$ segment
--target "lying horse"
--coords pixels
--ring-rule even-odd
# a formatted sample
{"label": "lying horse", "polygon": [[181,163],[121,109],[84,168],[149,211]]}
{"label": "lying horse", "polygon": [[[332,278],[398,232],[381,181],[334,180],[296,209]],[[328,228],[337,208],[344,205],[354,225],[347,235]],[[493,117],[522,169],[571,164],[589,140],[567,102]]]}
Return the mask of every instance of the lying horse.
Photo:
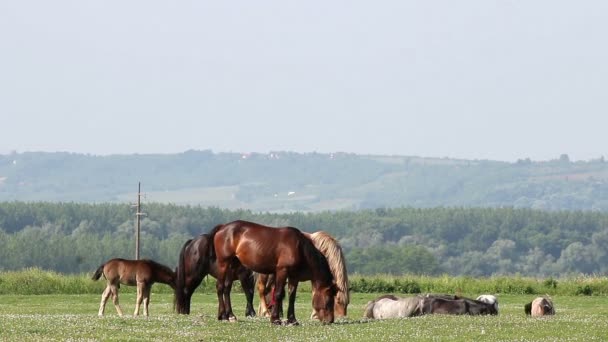
{"label": "lying horse", "polygon": [[260,274],[275,274],[275,297],[277,304],[273,307],[270,320],[274,324],[282,324],[279,315],[279,310],[282,306],[285,284],[289,285],[289,304],[287,314],[287,324],[298,324],[295,315],[295,303],[297,288],[300,281],[311,280],[313,291],[312,301],[313,307],[323,323],[334,323],[334,299],[336,292],[336,287],[332,273],[325,257],[301,231],[292,227],[273,228],[250,222],[240,220],[217,226],[209,233],[213,244],[218,271],[216,286],[218,298],[218,320],[236,321],[232,308],[230,295],[233,270],[241,265]]}
{"label": "lying horse", "polygon": [[465,314],[472,315],[496,315],[498,312],[494,304],[489,304],[485,302],[467,298],[455,299],[447,299],[435,297],[424,297],[421,304],[421,308],[422,314],[450,314],[461,315]]}
{"label": "lying horse", "polygon": [[122,316],[123,312],[119,304],[118,293],[121,284],[135,286],[137,286],[137,295],[134,315],[138,316],[142,300],[144,304],[144,315],[148,317],[149,313],[150,292],[152,284],[156,282],[167,284],[175,289],[175,273],[168,267],[151,260],[128,260],[116,258],[107,261],[96,270],[92,277],[93,280],[98,280],[103,275],[106,279],[107,285],[102,295],[98,315],[103,316],[106,303],[111,294],[118,315]]}
{"label": "lying horse", "polygon": [[[174,294],[174,307],[177,313],[184,314],[190,314],[191,297],[196,289],[201,283],[205,276],[209,274],[217,279],[218,275],[218,271],[215,259],[211,256],[214,254],[211,248],[212,245],[209,234],[202,234],[194,239],[188,240],[181,249],[176,270],[176,284]],[[256,315],[254,308],[253,309],[254,281],[253,272],[241,265],[233,270],[230,276],[233,279],[239,279],[247,300],[245,316],[252,317]]]}
{"label": "lying horse", "polygon": [[[312,241],[315,248],[319,250],[326,258],[335,281],[336,287],[336,294],[334,304],[335,318],[347,316],[347,307],[349,303],[349,285],[346,264],[342,249],[338,241],[329,234],[323,231],[319,231],[314,233],[301,232]],[[265,316],[269,316],[269,308],[275,303],[274,296],[274,275],[259,274],[257,281],[257,287],[260,299],[259,310],[260,315]],[[310,319],[318,319],[318,313],[313,309]],[[281,311],[278,315],[282,315]]]}
{"label": "lying horse", "polygon": [[373,319],[404,318],[416,316],[421,314],[421,303],[424,297],[418,295],[413,297],[406,297],[402,298],[391,295],[383,295],[367,303],[363,315],[364,318]]}
{"label": "lying horse", "polygon": [[[530,310],[530,315],[538,317],[539,316],[550,315],[554,315],[555,311],[554,306],[550,298],[546,297],[537,297],[529,304]],[[528,313],[527,304],[526,306],[526,313]]]}
{"label": "lying horse", "polygon": [[484,302],[490,304],[494,305],[496,312],[498,312],[498,301],[496,297],[497,296],[485,294],[477,297],[476,300]]}

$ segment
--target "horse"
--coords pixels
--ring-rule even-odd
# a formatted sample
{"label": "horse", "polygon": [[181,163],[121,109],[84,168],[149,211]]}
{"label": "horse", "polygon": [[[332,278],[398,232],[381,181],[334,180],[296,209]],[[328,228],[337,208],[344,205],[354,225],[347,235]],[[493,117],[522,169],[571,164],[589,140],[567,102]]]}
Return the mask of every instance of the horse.
{"label": "horse", "polygon": [[421,314],[421,304],[424,297],[419,295],[412,297],[406,297],[402,298],[391,295],[383,295],[367,303],[363,315],[364,318],[373,319],[402,318],[417,316]]}
{"label": "horse", "polygon": [[133,286],[137,286],[137,295],[134,316],[139,316],[140,306],[143,300],[144,306],[144,315],[148,317],[149,313],[150,292],[152,284],[156,282],[163,283],[175,288],[175,273],[168,267],[149,259],[139,260],[127,260],[119,258],[115,258],[107,261],[98,267],[92,277],[93,280],[98,280],[103,275],[106,279],[107,285],[102,295],[98,315],[103,316],[106,303],[111,295],[115,307],[119,316],[124,315],[119,304],[118,293],[121,284]]}
{"label": "horse", "polygon": [[[334,314],[336,318],[347,316],[347,307],[350,301],[349,290],[349,284],[345,259],[342,249],[338,241],[329,234],[323,231],[319,231],[312,233],[301,232],[312,241],[314,246],[324,255],[328,262],[332,274],[336,283],[336,295],[334,303]],[[257,287],[260,299],[259,310],[260,315],[269,316],[269,308],[274,302],[273,293],[274,276],[261,274],[257,280]],[[313,309],[310,319],[318,319],[318,313]],[[283,315],[280,311],[279,315]]]}
{"label": "horse", "polygon": [[[209,274],[217,279],[218,271],[217,266],[215,261],[212,257],[213,252],[211,247],[212,243],[208,234],[202,234],[197,237],[189,240],[185,242],[179,254],[178,265],[176,268],[176,284],[174,294],[174,308],[177,313],[184,314],[190,314],[190,310],[191,298],[195,290],[201,283],[205,276]],[[253,305],[254,288],[255,284],[254,275],[252,271],[242,266],[240,266],[232,271],[231,278],[240,280],[242,289],[245,294],[247,302],[245,316],[252,317],[256,315]]]}
{"label": "horse", "polygon": [[477,297],[476,300],[484,302],[489,304],[493,304],[495,308],[496,312],[498,312],[498,301],[496,297],[497,296],[485,294]]}
{"label": "horse", "polygon": [[555,311],[554,306],[550,298],[546,297],[536,297],[530,304],[530,312],[531,316],[535,316],[554,315]]}
{"label": "horse", "polygon": [[468,298],[454,299],[447,299],[436,297],[424,297],[421,304],[421,308],[422,314],[450,314],[461,315],[465,314],[472,315],[488,315],[486,314],[494,315],[498,314],[494,304],[492,304]]}
{"label": "horse", "polygon": [[317,312],[321,321],[327,324],[334,323],[334,299],[336,292],[336,288],[330,268],[325,257],[299,229],[292,227],[286,227],[274,228],[247,221],[240,220],[215,226],[209,234],[212,239],[218,271],[216,286],[218,298],[218,320],[236,321],[231,305],[230,294],[233,279],[230,271],[242,265],[251,270],[258,273],[275,275],[275,299],[277,303],[272,309],[270,320],[273,324],[282,324],[278,312],[285,294],[284,288],[287,281],[289,285],[289,301],[286,324],[297,325],[294,306],[296,297],[297,287],[300,281],[311,280],[313,289],[313,307]]}

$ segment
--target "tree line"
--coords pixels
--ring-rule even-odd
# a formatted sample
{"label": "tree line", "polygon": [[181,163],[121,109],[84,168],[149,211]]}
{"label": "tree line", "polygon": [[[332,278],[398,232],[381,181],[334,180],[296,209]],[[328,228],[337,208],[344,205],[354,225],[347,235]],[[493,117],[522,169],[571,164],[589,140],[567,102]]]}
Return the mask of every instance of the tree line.
{"label": "tree line", "polygon": [[[608,214],[588,211],[548,211],[512,208],[387,208],[353,211],[278,214],[195,206],[150,203],[145,205],[147,215],[142,222],[141,255],[169,265],[176,265],[179,251],[186,240],[208,231],[216,225],[239,219],[248,220],[272,226],[293,226],[308,232],[323,230],[338,238],[345,252],[349,272],[365,275],[378,274],[407,274],[488,276],[493,275],[558,276],[578,274],[605,274],[608,270]],[[113,257],[134,258],[134,210],[127,204],[102,203],[0,202],[0,271],[36,267],[66,273],[90,272],[105,260]]]}

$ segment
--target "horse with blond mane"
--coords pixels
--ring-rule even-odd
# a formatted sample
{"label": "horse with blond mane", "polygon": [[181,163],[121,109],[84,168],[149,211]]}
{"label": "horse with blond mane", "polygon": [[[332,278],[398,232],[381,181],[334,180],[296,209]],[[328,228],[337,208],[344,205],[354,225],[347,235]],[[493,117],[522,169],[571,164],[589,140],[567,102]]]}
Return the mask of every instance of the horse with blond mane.
{"label": "horse with blond mane", "polygon": [[230,273],[237,267],[242,266],[258,273],[275,275],[275,295],[277,303],[272,309],[270,321],[274,324],[283,324],[279,316],[279,309],[285,296],[285,285],[288,284],[289,289],[287,317],[286,325],[297,325],[295,310],[296,293],[299,282],[310,280],[314,289],[312,299],[313,306],[318,313],[320,321],[326,324],[334,323],[334,302],[336,287],[329,265],[325,257],[299,229],[292,227],[270,227],[247,221],[238,220],[225,224],[219,225],[212,229],[210,233],[215,258],[218,271],[216,290],[218,297],[218,320],[236,321],[232,308],[230,293],[233,279]]}
{"label": "horse with blond mane", "polygon": [[[350,301],[349,290],[349,284],[345,259],[342,249],[338,241],[328,233],[323,231],[319,231],[312,233],[302,232],[325,257],[328,263],[336,285],[336,293],[334,301],[334,314],[336,317],[343,317],[347,316],[347,307]],[[263,316],[269,316],[269,306],[274,305],[273,291],[274,277],[271,275],[259,274],[257,278],[257,287],[260,299],[259,310],[259,314]],[[313,309],[310,319],[318,319],[317,312]]]}

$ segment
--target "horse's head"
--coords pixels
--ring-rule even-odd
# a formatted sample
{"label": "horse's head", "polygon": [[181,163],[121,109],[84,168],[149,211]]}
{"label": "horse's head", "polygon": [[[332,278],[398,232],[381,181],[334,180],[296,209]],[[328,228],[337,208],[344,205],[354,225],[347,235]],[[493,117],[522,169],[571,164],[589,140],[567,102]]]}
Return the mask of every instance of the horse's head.
{"label": "horse's head", "polygon": [[337,291],[336,286],[333,282],[330,286],[321,286],[316,288],[313,293],[312,304],[314,309],[317,313],[318,317],[321,322],[325,324],[329,324],[334,322],[334,299]]}

